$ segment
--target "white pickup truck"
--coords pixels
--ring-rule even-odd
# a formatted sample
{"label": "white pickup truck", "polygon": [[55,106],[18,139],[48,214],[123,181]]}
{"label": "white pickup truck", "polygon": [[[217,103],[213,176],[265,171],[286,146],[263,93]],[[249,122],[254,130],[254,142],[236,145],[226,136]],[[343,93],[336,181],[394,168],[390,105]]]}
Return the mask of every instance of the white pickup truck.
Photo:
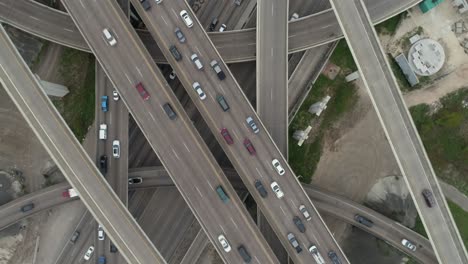
{"label": "white pickup truck", "polygon": [[78,196],[78,192],[72,188],[71,188],[69,189],[68,189],[62,192],[62,196],[68,198],[76,197]]}

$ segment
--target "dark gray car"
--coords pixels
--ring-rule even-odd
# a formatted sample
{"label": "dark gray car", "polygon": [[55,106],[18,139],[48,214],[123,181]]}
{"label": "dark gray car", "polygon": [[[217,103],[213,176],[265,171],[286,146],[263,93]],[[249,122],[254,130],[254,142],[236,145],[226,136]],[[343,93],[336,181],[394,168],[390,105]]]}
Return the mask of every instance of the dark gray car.
{"label": "dark gray car", "polygon": [[180,53],[176,47],[175,45],[171,45],[169,49],[171,53],[175,59],[176,61],[180,61],[182,58],[182,57]]}
{"label": "dark gray car", "polygon": [[267,197],[268,194],[262,183],[258,180],[255,180],[255,186],[257,190],[261,196],[262,197],[264,198]]}
{"label": "dark gray car", "polygon": [[163,105],[163,108],[170,119],[172,120],[176,119],[177,115],[176,114],[169,103],[167,103]]}
{"label": "dark gray car", "polygon": [[250,263],[252,258],[243,245],[242,245],[238,247],[238,251],[241,256],[246,263]]}
{"label": "dark gray car", "polygon": [[27,212],[33,209],[34,209],[34,203],[29,203],[31,204],[23,205],[25,206],[21,207],[21,211],[23,212]]}
{"label": "dark gray car", "polygon": [[186,39],[183,33],[180,29],[180,28],[177,27],[174,32],[180,43],[185,43],[186,41]]}
{"label": "dark gray car", "polygon": [[139,0],[142,6],[145,10],[148,10],[151,6],[149,2],[149,0]]}
{"label": "dark gray car", "polygon": [[294,223],[301,233],[304,233],[305,231],[305,227],[301,220],[298,216],[294,216],[293,221]]}
{"label": "dark gray car", "polygon": [[356,221],[368,227],[372,227],[374,223],[370,220],[365,217],[358,214],[356,214],[354,218]]}
{"label": "dark gray car", "polygon": [[288,239],[291,245],[295,248],[297,253],[303,252],[302,251],[302,249],[299,244],[297,240],[294,235],[295,234],[289,233],[287,236]]}
{"label": "dark gray car", "polygon": [[328,252],[328,256],[332,262],[334,264],[340,264],[342,263],[339,259],[337,255],[334,251],[332,251],[332,250]]}

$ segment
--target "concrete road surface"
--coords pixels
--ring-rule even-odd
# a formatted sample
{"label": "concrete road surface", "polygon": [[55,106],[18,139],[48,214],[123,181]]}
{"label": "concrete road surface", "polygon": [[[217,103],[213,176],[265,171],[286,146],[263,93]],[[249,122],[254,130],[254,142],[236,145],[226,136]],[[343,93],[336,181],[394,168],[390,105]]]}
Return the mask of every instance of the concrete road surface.
{"label": "concrete road surface", "polygon": [[64,121],[42,89],[39,83],[25,63],[2,27],[0,31],[0,69],[0,80],[10,96],[54,161],[71,184],[80,194],[82,200],[96,219],[104,225],[107,232],[119,247],[127,260],[132,263],[164,263],[164,260],[106,182]]}
{"label": "concrete road surface", "polygon": [[[242,257],[234,250],[243,243],[257,263],[277,263],[276,259],[237,196],[233,195],[234,190],[225,177],[208,148],[194,128],[180,104],[154,62],[150,58],[127,19],[114,1],[84,1],[65,0],[64,4],[82,32],[107,75],[118,91],[123,101],[138,124],[155,152],[168,171],[182,195],[222,257],[227,262],[238,263]],[[219,234],[224,234],[234,249],[231,253],[225,252],[218,240]],[[108,27],[118,43],[111,47],[103,36],[102,30]],[[231,200],[225,203],[219,197],[216,190],[221,185]],[[167,102],[177,116],[171,120],[163,107]],[[140,81],[147,92],[141,96],[135,86]]]}
{"label": "concrete road surface", "polygon": [[[363,80],[370,94],[373,103],[400,168],[414,201],[419,214],[434,248],[438,259],[440,263],[468,263],[467,253],[434,172],[402,96],[396,81],[371,22],[363,2],[359,0],[332,0],[331,2],[345,35]],[[422,194],[422,190],[430,190],[435,200],[434,206],[430,207],[426,204]]]}

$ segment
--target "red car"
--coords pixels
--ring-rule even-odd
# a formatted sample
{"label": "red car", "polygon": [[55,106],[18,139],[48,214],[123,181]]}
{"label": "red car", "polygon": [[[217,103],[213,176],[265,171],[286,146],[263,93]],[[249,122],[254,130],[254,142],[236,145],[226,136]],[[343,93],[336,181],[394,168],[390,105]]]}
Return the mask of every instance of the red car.
{"label": "red car", "polygon": [[221,131],[221,135],[223,136],[227,143],[229,145],[233,144],[233,140],[231,136],[226,128],[223,128]]}
{"label": "red car", "polygon": [[141,82],[136,85],[136,88],[143,99],[144,100],[146,101],[147,100],[151,97],[150,96],[146,90],[145,89]]}
{"label": "red car", "polygon": [[244,145],[248,151],[251,155],[255,155],[256,153],[256,151],[253,145],[249,139],[247,138],[245,138],[244,143],[243,141]]}

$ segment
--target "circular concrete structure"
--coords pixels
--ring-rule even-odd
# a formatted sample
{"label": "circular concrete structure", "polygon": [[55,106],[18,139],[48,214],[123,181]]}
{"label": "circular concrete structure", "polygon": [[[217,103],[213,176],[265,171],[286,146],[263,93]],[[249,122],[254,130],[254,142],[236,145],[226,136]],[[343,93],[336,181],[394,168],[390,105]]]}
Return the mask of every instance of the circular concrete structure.
{"label": "circular concrete structure", "polygon": [[408,61],[411,67],[416,74],[422,76],[429,76],[434,74],[439,71],[442,67],[444,63],[445,59],[445,55],[444,50],[441,44],[434,40],[430,39],[422,39],[413,44],[413,45],[410,49],[408,55]]}

